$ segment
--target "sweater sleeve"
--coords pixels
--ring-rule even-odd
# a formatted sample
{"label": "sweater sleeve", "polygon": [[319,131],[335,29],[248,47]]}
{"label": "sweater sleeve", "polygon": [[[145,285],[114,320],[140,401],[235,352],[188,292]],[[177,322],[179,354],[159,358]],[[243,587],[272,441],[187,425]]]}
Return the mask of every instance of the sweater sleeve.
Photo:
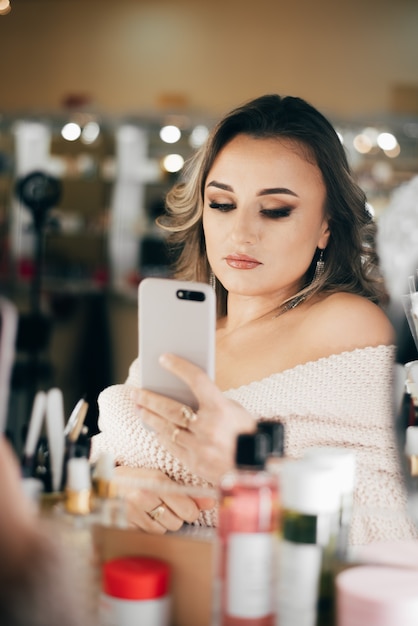
{"label": "sweater sleeve", "polygon": [[[99,412],[99,424],[100,433],[94,436],[92,442],[91,461],[95,462],[102,451],[111,453],[117,465],[121,465],[136,468],[158,469],[174,481],[182,485],[195,487],[212,488],[212,484],[195,474],[177,458],[172,455],[166,448],[159,443],[157,435],[142,425],[140,414],[130,397],[130,392],[133,387],[138,386],[139,376],[139,363],[137,358],[130,366],[128,377],[125,383],[111,386],[103,390],[98,398]],[[212,526],[216,523],[217,515],[216,510],[201,512],[198,523],[202,525]]]}

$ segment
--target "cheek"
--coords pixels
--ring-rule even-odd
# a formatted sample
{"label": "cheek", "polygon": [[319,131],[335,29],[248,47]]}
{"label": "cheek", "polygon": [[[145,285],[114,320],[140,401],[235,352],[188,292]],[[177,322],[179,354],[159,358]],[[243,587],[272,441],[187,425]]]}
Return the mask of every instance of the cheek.
{"label": "cheek", "polygon": [[220,234],[219,230],[216,226],[213,219],[206,217],[204,213],[202,224],[204,237],[207,251],[213,249],[219,242],[219,234]]}
{"label": "cheek", "polygon": [[290,269],[294,268],[296,272],[302,274],[307,270],[311,263],[317,247],[317,236],[313,236],[314,228],[292,228],[282,232],[278,235],[271,232],[268,237],[269,238],[268,247],[273,258],[277,263]]}

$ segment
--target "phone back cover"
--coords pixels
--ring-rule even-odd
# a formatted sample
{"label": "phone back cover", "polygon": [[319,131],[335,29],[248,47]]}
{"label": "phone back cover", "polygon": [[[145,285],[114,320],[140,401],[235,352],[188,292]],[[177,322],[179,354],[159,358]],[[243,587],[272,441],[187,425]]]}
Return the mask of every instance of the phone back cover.
{"label": "phone back cover", "polygon": [[[159,278],[146,278],[139,285],[138,303],[139,343],[141,387],[166,395],[196,408],[196,399],[187,386],[175,376],[163,369],[158,362],[159,356],[166,351],[185,358],[205,370],[212,379],[214,379],[216,311],[215,294],[212,288],[204,283],[188,282]],[[177,297],[178,290],[199,291],[205,294],[205,301],[184,300]]]}

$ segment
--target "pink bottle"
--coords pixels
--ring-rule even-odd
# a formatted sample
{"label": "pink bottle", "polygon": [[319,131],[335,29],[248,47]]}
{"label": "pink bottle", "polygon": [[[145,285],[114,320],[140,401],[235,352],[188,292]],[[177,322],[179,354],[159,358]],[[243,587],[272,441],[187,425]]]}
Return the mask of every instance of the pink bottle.
{"label": "pink bottle", "polygon": [[276,591],[275,578],[277,552],[278,506],[278,495],[277,478],[264,470],[265,461],[269,450],[268,436],[264,433],[240,434],[237,439],[236,456],[236,469],[226,474],[221,481],[220,488],[219,522],[218,531],[220,600],[219,626],[275,626]]}

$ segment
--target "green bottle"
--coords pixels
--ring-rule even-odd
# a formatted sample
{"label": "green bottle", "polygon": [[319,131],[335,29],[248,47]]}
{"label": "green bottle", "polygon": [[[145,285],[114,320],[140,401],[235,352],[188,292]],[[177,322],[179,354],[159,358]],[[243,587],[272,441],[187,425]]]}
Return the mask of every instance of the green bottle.
{"label": "green bottle", "polygon": [[338,483],[338,474],[333,467],[312,462],[306,459],[286,461],[283,465],[281,471],[282,528],[278,564],[278,623],[282,626],[328,626],[332,617],[335,562],[338,542],[340,507],[340,489]]}

